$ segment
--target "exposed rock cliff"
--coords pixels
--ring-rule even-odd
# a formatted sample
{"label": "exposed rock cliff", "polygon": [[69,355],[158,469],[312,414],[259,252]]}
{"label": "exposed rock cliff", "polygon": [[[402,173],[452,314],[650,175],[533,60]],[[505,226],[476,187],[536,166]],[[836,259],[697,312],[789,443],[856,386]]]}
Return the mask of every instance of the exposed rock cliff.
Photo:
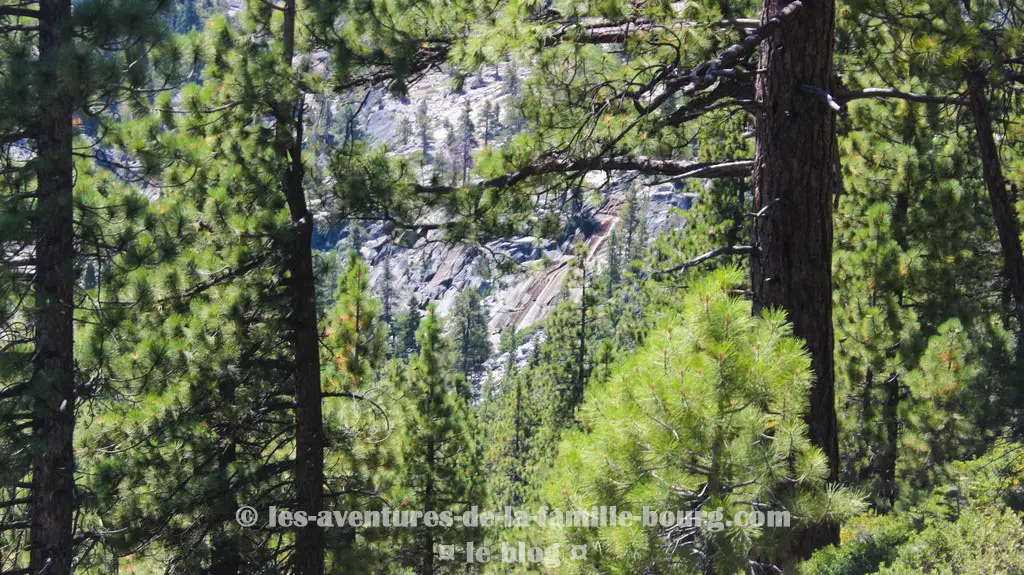
{"label": "exposed rock cliff", "polygon": [[[491,315],[490,330],[492,341],[496,342],[502,330],[525,328],[545,319],[563,286],[568,273],[572,245],[578,241],[586,243],[589,255],[588,269],[598,269],[605,263],[611,230],[616,226],[625,196],[625,190],[613,182],[601,205],[588,207],[589,225],[586,231],[578,229],[560,241],[526,237],[496,241],[484,246],[448,245],[435,241],[439,238],[432,233],[424,237],[407,237],[414,245],[410,248],[402,247],[384,235],[381,227],[370,228],[362,245],[362,255],[373,267],[373,280],[379,289],[385,257],[390,259],[394,300],[401,307],[414,295],[423,306],[429,301],[437,302],[439,313],[447,313],[458,293],[469,285],[479,290]],[[457,126],[466,102],[470,104],[471,116],[479,131],[485,102],[508,109],[511,104],[503,67],[467,79],[462,92],[454,92],[452,79],[443,72],[432,73],[414,85],[406,99],[398,99],[382,93],[371,95],[360,111],[361,130],[372,144],[385,145],[396,154],[411,154],[419,147],[415,135],[404,145],[401,140],[402,119],[415,127],[417,113],[424,109],[430,120],[432,140],[438,148],[445,138],[444,121]],[[694,199],[667,185],[639,190],[647,206],[646,222],[651,235],[669,227],[684,225],[673,208],[687,209]],[[496,253],[516,261],[516,271],[498,274],[493,263]],[[340,244],[347,240],[343,230],[337,237]]]}

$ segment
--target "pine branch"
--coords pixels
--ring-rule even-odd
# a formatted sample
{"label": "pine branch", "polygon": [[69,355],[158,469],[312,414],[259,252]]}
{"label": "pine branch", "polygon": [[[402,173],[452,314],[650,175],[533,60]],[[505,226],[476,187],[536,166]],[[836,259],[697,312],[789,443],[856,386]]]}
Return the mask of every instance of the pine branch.
{"label": "pine branch", "polygon": [[738,83],[731,81],[724,81],[711,90],[695,97],[675,110],[659,122],[655,128],[655,132],[665,127],[679,126],[689,121],[697,119],[714,108],[718,101],[727,98],[733,98],[737,100],[736,104],[749,106],[752,101],[754,93],[752,83]]}
{"label": "pine branch", "polygon": [[[761,26],[753,30],[742,40],[728,47],[714,58],[687,70],[671,70],[664,74],[657,75],[641,89],[624,95],[634,100],[640,119],[657,109],[678,93],[693,94],[713,86],[723,78],[732,79],[737,76],[735,66],[748,59],[759,47],[761,43],[781,27],[789,22],[803,7],[803,0],[794,0]],[[640,105],[639,100],[654,91],[660,86],[664,86],[663,90],[646,105]]]}
{"label": "pine branch", "polygon": [[754,247],[747,245],[741,245],[739,246],[729,246],[717,248],[705,253],[679,265],[666,269],[653,272],[654,277],[660,277],[670,274],[689,269],[717,257],[727,255],[737,255],[754,253]]}
{"label": "pine branch", "polygon": [[779,13],[757,28],[753,30],[742,40],[728,47],[715,58],[693,68],[688,74],[677,77],[670,87],[666,92],[667,97],[681,89],[685,93],[691,93],[708,86],[712,85],[715,77],[728,74],[728,70],[749,57],[758,49],[761,43],[781,27],[794,18],[804,6],[804,0],[795,0],[784,7]]}
{"label": "pine branch", "polygon": [[[541,47],[552,47],[567,41],[579,44],[620,44],[633,35],[667,27],[642,18],[631,21],[614,23],[604,21],[585,24],[565,24],[556,28],[554,32],[541,41]],[[759,43],[795,12],[802,0],[793,3],[796,7],[788,8],[760,28],[755,28],[760,22],[755,19],[731,18],[708,24],[713,27],[747,29],[754,28],[743,41],[727,49],[720,57],[719,67],[734,62],[732,49],[739,55],[750,55]],[[436,39],[424,39],[424,45],[416,55],[406,77],[417,78],[444,63],[449,54],[452,43],[449,39]],[[350,79],[335,88],[340,91],[365,87],[374,87],[393,84],[395,71],[389,67]],[[704,23],[688,22],[684,26],[694,26]],[[746,45],[754,36],[757,42],[750,46]],[[552,11],[554,20],[561,17],[559,13]]]}
{"label": "pine branch", "polygon": [[558,27],[548,36],[542,40],[542,47],[552,47],[568,41],[578,44],[609,44],[622,43],[631,37],[662,29],[688,28],[700,26],[706,26],[720,28],[736,28],[743,30],[756,27],[760,24],[759,20],[733,18],[710,23],[698,22],[675,22],[673,26],[668,26],[656,23],[648,19],[637,19],[617,23],[602,21],[582,24],[578,23],[566,24]]}
{"label": "pine branch", "polygon": [[[415,57],[413,63],[407,73],[407,77],[412,78],[420,77],[428,72],[444,63],[449,53],[451,43],[446,40],[435,40],[420,48]],[[380,70],[357,76],[339,84],[334,88],[337,92],[359,88],[372,88],[384,85],[393,85],[395,77],[395,71],[392,67],[386,66]]]}
{"label": "pine branch", "polygon": [[850,90],[838,92],[835,97],[838,102],[844,105],[853,100],[871,98],[890,98],[922,103],[955,104],[965,104],[966,100],[958,96],[936,96],[902,91],[889,88],[866,88],[859,90]]}
{"label": "pine branch", "polygon": [[842,111],[842,106],[837,102],[833,96],[826,91],[816,86],[805,84],[800,85],[800,89],[822,99],[830,109],[838,113]]}
{"label": "pine branch", "polygon": [[12,507],[22,505],[26,505],[32,502],[30,497],[16,499],[0,502],[0,509]]}
{"label": "pine branch", "polygon": [[13,144],[21,140],[31,137],[32,133],[26,129],[21,131],[0,135],[0,145],[5,146],[9,144]]}
{"label": "pine branch", "polygon": [[0,25],[0,33],[8,34],[14,32],[36,32],[41,29],[39,25]]}
{"label": "pine branch", "polygon": [[[659,159],[642,156],[613,156],[575,159],[553,159],[529,165],[507,174],[477,183],[476,185],[485,188],[501,188],[513,186],[533,177],[555,174],[569,174],[593,171],[627,171],[647,175],[665,175],[680,178],[706,178],[745,177],[750,175],[753,165],[752,160],[739,160],[719,163],[699,162]],[[449,193],[459,189],[451,186],[417,186],[417,191],[424,193]]]}
{"label": "pine branch", "polygon": [[8,387],[0,392],[0,399],[9,399],[17,396],[25,392],[28,387],[28,382],[22,382]]}
{"label": "pine branch", "polygon": [[0,17],[18,17],[38,19],[40,17],[40,13],[38,10],[18,7],[8,7],[0,6]]}
{"label": "pine branch", "polygon": [[4,523],[0,523],[0,532],[16,530],[28,529],[30,525],[30,522],[26,520],[22,521],[16,521]]}
{"label": "pine branch", "polygon": [[160,304],[173,303],[179,303],[195,297],[216,286],[225,284],[233,280],[243,277],[263,264],[269,257],[271,250],[268,249],[250,261],[234,268],[227,266],[212,274],[208,280],[181,292],[172,294],[157,300]]}

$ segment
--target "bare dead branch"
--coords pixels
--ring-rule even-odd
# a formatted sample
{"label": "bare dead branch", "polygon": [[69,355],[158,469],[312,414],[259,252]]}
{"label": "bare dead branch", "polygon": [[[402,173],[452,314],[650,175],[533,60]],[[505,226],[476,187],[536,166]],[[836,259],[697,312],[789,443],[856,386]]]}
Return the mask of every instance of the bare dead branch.
{"label": "bare dead branch", "polygon": [[[479,187],[494,188],[511,187],[533,177],[555,174],[569,174],[593,171],[625,171],[648,175],[674,176],[678,178],[692,177],[707,178],[745,177],[750,175],[753,165],[752,160],[740,160],[720,163],[696,162],[652,158],[644,156],[614,156],[612,157],[595,157],[576,159],[551,159],[528,165],[516,171],[474,184]],[[449,193],[459,189],[452,186],[425,186],[419,185],[415,188],[422,193]]]}
{"label": "bare dead branch", "polygon": [[748,83],[738,83],[731,81],[724,81],[711,90],[693,98],[675,110],[659,122],[655,131],[665,127],[678,126],[695,119],[706,113],[720,100],[727,98],[733,98],[748,102],[753,98],[754,93],[753,86]]}
{"label": "bare dead branch", "polygon": [[786,6],[777,14],[752,31],[741,41],[730,46],[717,57],[693,69],[691,76],[694,80],[698,80],[702,77],[706,79],[723,70],[731,68],[741,61],[749,57],[759,46],[761,42],[794,17],[803,7],[803,0],[795,0]]}
{"label": "bare dead branch", "polygon": [[24,521],[17,521],[5,523],[0,523],[0,532],[15,530],[20,530],[29,528],[30,522],[26,520]]}
{"label": "bare dead branch", "polygon": [[660,277],[692,268],[714,258],[726,255],[732,255],[749,254],[754,252],[754,246],[744,245],[738,246],[727,246],[714,249],[679,265],[666,269],[653,272],[654,277]]}
{"label": "bare dead branch", "polygon": [[[542,47],[552,47],[568,41],[579,44],[612,44],[624,42],[628,39],[667,27],[647,19],[636,19],[623,22],[598,21],[594,22],[565,24],[558,27],[541,41]],[[671,25],[672,29],[705,26],[720,28],[736,28],[743,30],[760,25],[759,19],[726,19],[713,23],[677,21]]]}
{"label": "bare dead branch", "polygon": [[838,113],[842,111],[842,106],[835,100],[833,96],[826,91],[816,86],[805,84],[800,85],[800,89],[813,95],[823,100],[825,104],[835,112]]}
{"label": "bare dead branch", "polygon": [[18,17],[38,19],[40,15],[39,10],[19,7],[7,6],[0,6],[0,17]]}
{"label": "bare dead branch", "polygon": [[859,90],[853,90],[843,91],[836,94],[836,100],[844,105],[853,100],[869,98],[889,98],[921,103],[954,104],[966,104],[966,100],[958,96],[936,96],[903,91],[887,88],[866,88]]}

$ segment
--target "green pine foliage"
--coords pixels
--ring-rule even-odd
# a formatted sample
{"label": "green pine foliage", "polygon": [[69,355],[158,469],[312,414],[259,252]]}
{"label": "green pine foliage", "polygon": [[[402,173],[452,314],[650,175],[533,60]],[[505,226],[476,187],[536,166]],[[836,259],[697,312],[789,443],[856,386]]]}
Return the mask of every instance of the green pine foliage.
{"label": "green pine foliage", "polygon": [[[461,375],[453,375],[446,357],[449,344],[443,337],[441,322],[431,304],[416,335],[421,350],[409,366],[404,382],[407,410],[399,441],[402,465],[402,480],[393,495],[400,503],[399,510],[450,511],[460,514],[474,505],[481,505],[484,500],[483,484],[477,470],[481,464],[480,442],[477,437],[479,424],[468,402],[468,384]],[[474,539],[474,528],[454,522],[450,525],[426,526],[401,530],[395,536],[400,538],[399,560],[417,573],[434,573],[461,572],[465,566],[455,562],[442,563],[438,556],[438,545],[459,544]]]}
{"label": "green pine foliage", "polygon": [[452,342],[453,363],[457,369],[473,388],[472,398],[479,398],[485,364],[492,355],[489,330],[489,316],[484,306],[479,292],[474,287],[467,287],[457,296],[446,320],[448,336]]}
{"label": "green pine foliage", "polygon": [[0,547],[0,571],[27,572],[45,570],[67,573],[73,561],[90,566],[100,554],[73,547],[96,522],[94,499],[75,496],[84,482],[79,470],[84,455],[75,442],[75,434],[99,407],[122,397],[126,387],[117,365],[126,348],[119,344],[121,336],[130,333],[128,307],[146,308],[152,303],[144,289],[127,296],[119,288],[138,267],[173,258],[177,251],[173,228],[180,214],[156,212],[133,181],[151,174],[151,157],[125,167],[114,160],[126,151],[115,138],[103,140],[124,116],[147,113],[151,85],[176,82],[180,53],[165,24],[167,3],[140,0],[124,2],[75,2],[75,6],[32,2],[0,3],[0,275],[0,444],[4,452]]}
{"label": "green pine foliage", "polygon": [[419,304],[415,297],[411,297],[406,306],[405,310],[396,317],[395,342],[391,350],[395,358],[406,359],[418,355],[420,348],[416,335],[422,320],[422,314],[419,308]]}
{"label": "green pine foliage", "polygon": [[885,515],[868,513],[848,523],[844,530],[842,546],[822,549],[797,569],[799,574],[846,575],[933,573],[1024,573],[1021,551],[1024,546],[1024,533],[1020,511],[1020,479],[1022,468],[1019,443],[997,442],[981,457],[954,464],[953,482],[937,484],[933,492],[920,501],[899,504],[898,512]]}
{"label": "green pine foliage", "polygon": [[[741,510],[791,510],[795,526],[824,518],[840,521],[858,512],[860,501],[845,489],[824,483],[827,470],[823,454],[809,443],[802,417],[807,407],[806,390],[810,382],[809,361],[798,339],[791,337],[783,313],[769,312],[759,319],[751,317],[748,303],[728,294],[743,279],[739,271],[723,270],[696,282],[687,296],[683,315],[666,318],[637,352],[615,366],[607,381],[591,388],[579,413],[583,429],[563,437],[554,471],[545,481],[545,499],[553,508],[587,510],[602,504],[640,513],[640,509],[710,511],[723,507],[726,518]],[[552,540],[588,545],[587,562],[566,564],[581,573],[597,567],[625,572],[664,571],[745,572],[753,561],[769,561],[784,551],[790,530],[735,525],[718,532],[672,524],[662,528],[623,527],[567,528]]]}
{"label": "green pine foliage", "polygon": [[325,386],[328,391],[354,390],[361,387],[372,379],[375,370],[379,368],[386,349],[386,332],[381,315],[380,304],[370,293],[370,269],[354,249],[349,249],[344,273],[335,293],[335,303],[327,317],[325,344],[330,351],[330,361],[333,366],[326,373],[327,382]]}
{"label": "green pine foliage", "polygon": [[[349,249],[344,272],[338,283],[334,305],[326,317],[322,343],[325,354],[323,377],[325,434],[330,438],[325,463],[327,485],[337,486],[328,493],[333,507],[384,512],[382,498],[394,478],[394,472],[388,470],[395,465],[398,456],[393,447],[383,443],[395,429],[388,412],[394,411],[400,392],[384,363],[387,350],[386,325],[381,314],[381,303],[371,294],[369,267],[354,249]],[[329,563],[339,569],[351,569],[363,564],[382,561],[381,550],[373,544],[383,536],[377,529],[347,526],[328,530]]]}
{"label": "green pine foliage", "polygon": [[[219,0],[0,1],[0,573],[423,574],[454,573],[802,573],[807,574],[1024,573],[1021,361],[1024,312],[1014,253],[1022,241],[1024,10],[1016,0],[790,2],[764,35],[760,15],[775,3],[600,1],[568,2],[250,1],[238,6]],[[837,184],[814,197],[832,206],[832,248],[810,263],[832,286],[812,295],[827,303],[832,321],[840,470],[835,484],[823,453],[809,441],[828,408],[808,395],[831,376],[817,373],[781,309],[750,315],[774,276],[751,286],[747,266],[804,253],[776,225],[795,207],[762,195],[766,174],[805,170],[802,157],[765,160],[762,119],[786,98],[797,123],[824,111],[839,133],[815,144],[838,147]],[[663,511],[789,511],[793,528],[638,526],[516,528],[347,526],[323,530],[243,529],[233,520],[238,506],[293,508],[304,500],[336,511],[462,511],[469,508],[589,510],[594,505]],[[487,259],[483,279],[499,292],[493,322],[473,280],[446,313],[398,275],[393,245],[414,258],[422,245],[463,244],[482,253],[502,239],[528,237],[545,242],[545,255],[524,272],[544,275],[546,317],[529,326],[500,299],[513,259]],[[834,5],[836,40],[828,79],[812,86],[801,77],[777,94],[763,56],[786,52],[787,26],[813,26],[806,13]],[[442,545],[560,545],[559,566],[441,561]],[[811,553],[815,532],[842,525],[840,543]],[[312,238],[336,238],[344,241],[311,254]],[[506,327],[495,359],[490,324]],[[566,557],[571,544],[587,545],[586,561]]]}
{"label": "green pine foliage", "polygon": [[538,457],[535,439],[541,427],[541,412],[538,408],[537,393],[529,370],[523,370],[517,365],[514,355],[522,336],[513,332],[507,332],[502,339],[502,352],[507,354],[503,376],[497,393],[485,394],[481,408],[481,420],[489,422],[492,440],[487,443],[485,454],[488,485],[487,490],[492,509],[503,509],[507,506],[521,507],[531,494],[531,482]]}
{"label": "green pine foliage", "polygon": [[[888,510],[901,489],[896,473],[918,487],[940,479],[943,463],[974,452],[985,437],[1012,423],[1020,398],[1012,382],[1013,343],[1008,332],[1004,292],[991,286],[991,272],[1000,265],[988,247],[994,234],[986,209],[984,189],[962,141],[950,136],[955,115],[939,106],[865,101],[851,105],[851,128],[844,143],[844,192],[837,200],[838,229],[835,258],[837,352],[841,367],[837,371],[843,427],[844,473],[871,489],[876,506]],[[934,411],[936,397],[929,391],[924,398],[917,382],[933,381],[943,373],[927,353],[938,354],[939,334],[956,332],[959,343],[947,349],[951,360],[970,352],[970,376],[958,368],[960,388],[975,387],[955,402],[971,398],[973,406],[957,405],[955,421],[943,422],[957,428],[942,449],[928,443],[925,420],[940,421],[947,410]],[[939,224],[956,219],[958,226]]]}

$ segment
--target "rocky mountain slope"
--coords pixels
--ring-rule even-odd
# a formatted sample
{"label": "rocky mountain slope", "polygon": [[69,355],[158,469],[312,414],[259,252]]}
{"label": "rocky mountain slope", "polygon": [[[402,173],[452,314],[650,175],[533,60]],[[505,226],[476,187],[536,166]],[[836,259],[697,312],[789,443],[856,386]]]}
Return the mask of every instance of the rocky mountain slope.
{"label": "rocky mountain slope", "polygon": [[[384,275],[383,261],[389,257],[396,304],[403,307],[412,295],[423,305],[428,301],[436,301],[440,314],[448,311],[458,293],[468,286],[480,290],[491,317],[490,330],[492,341],[496,342],[503,329],[522,330],[547,317],[568,275],[571,246],[580,240],[588,247],[588,269],[599,269],[606,260],[611,230],[617,225],[626,191],[613,183],[601,206],[591,206],[593,225],[558,242],[532,237],[523,237],[493,242],[485,246],[449,245],[434,241],[439,237],[433,233],[415,239],[412,248],[400,247],[382,232],[382,227],[368,229],[368,239],[362,243],[362,255],[373,267],[373,281],[379,289]],[[434,72],[413,86],[407,98],[398,99],[384,93],[371,94],[360,112],[361,128],[370,144],[386,145],[397,154],[412,154],[418,146],[418,140],[413,136],[405,146],[401,141],[403,119],[415,127],[418,110],[425,109],[430,121],[432,142],[443,143],[446,133],[442,126],[447,122],[456,127],[467,101],[479,135],[485,101],[508,110],[512,103],[503,80],[504,68],[492,69],[475,78],[467,78],[463,92],[454,92],[452,79],[444,72]],[[687,209],[695,197],[681,193],[668,183],[655,188],[642,188],[640,194],[647,206],[646,220],[650,234],[685,223],[672,208]],[[516,271],[497,275],[492,254],[502,254],[517,262]],[[336,240],[339,245],[346,242],[347,231],[341,230]]]}

